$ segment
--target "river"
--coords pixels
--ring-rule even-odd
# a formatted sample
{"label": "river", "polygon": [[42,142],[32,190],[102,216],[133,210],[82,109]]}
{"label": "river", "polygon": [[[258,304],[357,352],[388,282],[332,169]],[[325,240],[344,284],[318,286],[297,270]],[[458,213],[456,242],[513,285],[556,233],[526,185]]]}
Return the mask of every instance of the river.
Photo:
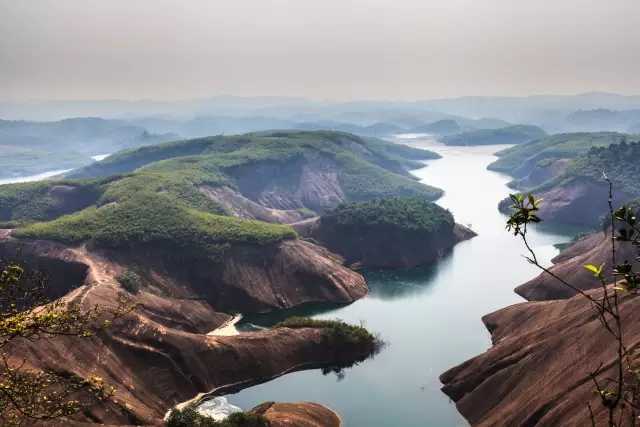
{"label": "river", "polygon": [[[32,182],[45,180],[51,178],[65,174],[73,169],[60,169],[58,170],[53,170],[37,174],[25,176],[20,176],[8,178],[4,178],[0,179],[0,185],[16,183]],[[97,162],[101,161],[110,156],[110,154],[103,154],[91,156],[91,159]]]}

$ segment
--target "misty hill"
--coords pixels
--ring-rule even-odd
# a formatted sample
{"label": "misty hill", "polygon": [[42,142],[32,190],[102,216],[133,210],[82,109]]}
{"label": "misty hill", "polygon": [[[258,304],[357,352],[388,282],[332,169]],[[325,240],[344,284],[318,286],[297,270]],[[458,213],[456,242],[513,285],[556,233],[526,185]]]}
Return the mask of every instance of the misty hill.
{"label": "misty hill", "polygon": [[583,110],[577,111],[567,116],[567,122],[570,127],[581,130],[588,131],[609,131],[634,132],[633,128],[640,123],[640,109],[619,111],[604,109],[596,109],[594,110]]}
{"label": "misty hill", "polygon": [[523,189],[539,185],[550,179],[560,175],[566,170],[571,160],[588,152],[593,147],[605,147],[622,141],[627,135],[614,132],[604,132],[586,133],[582,132],[552,135],[538,140],[508,148],[497,153],[498,159],[489,165],[488,169],[509,174],[516,179],[509,184],[514,187]]}
{"label": "misty hill", "polygon": [[[381,121],[394,122],[403,117],[405,122],[396,124],[411,127],[440,120],[458,117],[474,118],[490,116],[514,123],[536,124],[550,131],[565,130],[564,118],[574,111],[599,109],[620,110],[640,109],[640,97],[594,92],[576,95],[545,95],[522,97],[465,97],[418,101],[414,102],[380,101],[325,102],[293,97],[250,97],[222,96],[173,102],[105,100],[83,101],[53,101],[34,103],[0,103],[0,116],[14,118],[28,118],[34,120],[56,120],[61,118],[88,115],[113,118],[137,118],[157,115],[180,117],[220,116],[245,117],[269,117],[297,122],[331,120],[366,125]],[[407,123],[407,118],[418,117],[421,123]]]}
{"label": "misty hill", "polygon": [[546,132],[542,129],[536,126],[520,125],[516,125],[497,129],[483,129],[465,132],[458,134],[443,137],[441,141],[447,145],[481,145],[504,144],[520,144],[532,141],[546,136]]}
{"label": "misty hill", "polygon": [[537,125],[550,132],[560,132],[569,130],[565,120],[566,116],[575,111],[598,109],[624,110],[640,108],[640,96],[628,96],[610,93],[594,92],[575,95],[538,95],[522,97],[516,97],[474,96],[423,101],[419,103],[421,107],[449,114],[469,117],[492,116],[514,123],[523,123]]}
{"label": "misty hill", "polygon": [[431,123],[424,125],[418,126],[412,129],[411,128],[411,133],[424,133],[444,136],[458,133],[462,131],[462,127],[458,123],[457,121],[449,119],[441,120]]}
{"label": "misty hill", "polygon": [[96,118],[75,118],[52,122],[37,122],[0,120],[0,178],[41,173],[45,171],[78,167],[92,162],[91,156],[106,154],[132,147],[154,144],[177,138],[174,134],[155,135],[148,132],[143,128],[121,121]]}

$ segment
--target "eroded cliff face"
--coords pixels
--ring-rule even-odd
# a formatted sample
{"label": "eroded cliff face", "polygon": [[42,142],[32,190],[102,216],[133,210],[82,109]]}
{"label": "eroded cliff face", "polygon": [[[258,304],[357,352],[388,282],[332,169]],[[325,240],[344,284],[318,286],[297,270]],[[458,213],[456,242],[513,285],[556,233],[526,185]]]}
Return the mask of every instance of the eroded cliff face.
{"label": "eroded cliff face", "polygon": [[352,302],[366,295],[368,290],[364,277],[343,265],[342,259],[319,246],[299,239],[292,239],[268,246],[239,246],[228,250],[221,260],[213,260],[203,257],[142,247],[127,251],[105,251],[95,252],[134,270],[150,281],[152,286],[163,292],[169,292],[183,298],[204,299],[219,310],[227,312],[262,312],[293,307],[308,303],[326,302],[344,304]]}
{"label": "eroded cliff face", "polygon": [[[54,369],[85,377],[97,375],[116,388],[115,401],[92,407],[78,416],[78,421],[118,424],[153,424],[159,422],[169,408],[198,394],[234,384],[240,387],[271,378],[293,370],[335,363],[344,359],[344,349],[338,349],[324,330],[282,328],[228,337],[207,335],[210,331],[227,322],[232,317],[217,307],[228,297],[234,297],[229,306],[248,309],[282,308],[313,301],[349,302],[365,294],[367,286],[361,276],[341,266],[338,258],[309,243],[298,241],[286,242],[275,248],[269,259],[256,260],[251,264],[238,253],[230,254],[221,270],[211,269],[209,277],[191,281],[190,274],[205,275],[207,265],[201,265],[195,273],[189,270],[199,265],[184,265],[178,254],[168,255],[139,250],[137,255],[125,253],[97,252],[85,247],[66,247],[56,243],[37,241],[17,241],[6,236],[0,241],[1,255],[11,255],[19,247],[22,259],[39,266],[44,273],[65,279],[55,289],[68,301],[73,301],[88,309],[96,304],[106,309],[115,307],[121,297],[126,297],[136,308],[108,329],[92,338],[62,338],[36,344],[25,342],[11,350],[16,360],[26,358],[30,367]],[[143,282],[138,291],[128,292],[116,280],[121,273],[135,267]],[[216,291],[206,292],[207,288],[224,288],[234,285],[237,290],[227,294]]]}
{"label": "eroded cliff face", "polygon": [[[443,390],[456,404],[459,411],[473,426],[582,426],[591,424],[587,404],[593,408],[599,425],[606,425],[606,410],[595,393],[590,374],[602,363],[606,370],[601,377],[613,376],[612,368],[616,355],[614,340],[602,327],[589,302],[580,295],[569,299],[543,302],[529,302],[513,305],[484,317],[483,321],[492,334],[493,346],[485,353],[467,361],[442,375]],[[628,347],[636,347],[640,341],[640,298],[626,294],[621,301],[621,315]]]}
{"label": "eroded cliff face", "polygon": [[[579,289],[586,290],[600,287],[600,283],[583,266],[587,264],[599,265],[603,264],[611,266],[611,238],[610,231],[591,233],[580,239],[563,251],[551,261],[555,264],[549,269],[552,273],[570,282]],[[539,276],[517,287],[515,291],[527,300],[536,301],[569,298],[576,295],[576,291],[568,288],[546,273],[541,273]],[[637,268],[639,264],[636,260],[637,254],[632,245],[616,243],[617,258],[618,262],[628,261]],[[606,269],[606,280],[611,281],[610,269]]]}
{"label": "eroded cliff face", "polygon": [[297,159],[289,159],[285,162],[272,161],[250,166],[231,168],[226,171],[235,179],[240,192],[247,198],[269,209],[286,210],[294,210],[306,208],[317,212],[321,212],[335,207],[340,203],[346,200],[345,194],[339,181],[339,168],[335,162],[328,158],[319,157],[312,161],[301,156]]}
{"label": "eroded cliff face", "polygon": [[301,210],[289,209],[285,210],[266,207],[244,196],[237,191],[227,186],[218,187],[202,186],[199,190],[212,200],[218,203],[227,212],[233,216],[245,219],[251,219],[263,221],[271,223],[282,223],[287,224],[297,222],[305,219],[308,215]]}

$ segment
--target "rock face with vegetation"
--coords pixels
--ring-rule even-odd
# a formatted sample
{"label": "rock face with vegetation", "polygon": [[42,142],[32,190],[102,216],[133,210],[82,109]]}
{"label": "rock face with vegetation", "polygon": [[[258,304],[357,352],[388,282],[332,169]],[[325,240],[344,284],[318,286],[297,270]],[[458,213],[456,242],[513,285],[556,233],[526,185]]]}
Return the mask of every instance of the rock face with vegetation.
{"label": "rock face with vegetation", "polygon": [[[601,216],[606,213],[609,187],[603,178],[603,172],[612,181],[614,190],[613,202],[616,206],[639,197],[640,193],[637,182],[640,153],[640,142],[623,142],[606,146],[594,146],[585,153],[578,156],[569,163],[563,173],[539,186],[526,190],[534,193],[543,200],[539,214],[542,219],[551,222],[592,226],[597,226]],[[500,204],[500,210],[506,211],[510,202],[505,199]]]}
{"label": "rock face with vegetation", "polygon": [[433,203],[420,198],[387,198],[358,203],[343,204],[322,216],[316,222],[306,225],[301,231],[319,242],[324,246],[344,257],[347,263],[368,267],[389,268],[403,268],[432,263],[449,251],[457,241],[470,237],[473,233],[456,224],[448,211]]}
{"label": "rock face with vegetation", "polygon": [[465,146],[478,145],[509,144],[522,144],[545,137],[547,133],[542,129],[536,126],[524,125],[515,125],[496,129],[484,129],[468,131],[453,135],[442,137],[442,142],[447,145],[461,145]]}

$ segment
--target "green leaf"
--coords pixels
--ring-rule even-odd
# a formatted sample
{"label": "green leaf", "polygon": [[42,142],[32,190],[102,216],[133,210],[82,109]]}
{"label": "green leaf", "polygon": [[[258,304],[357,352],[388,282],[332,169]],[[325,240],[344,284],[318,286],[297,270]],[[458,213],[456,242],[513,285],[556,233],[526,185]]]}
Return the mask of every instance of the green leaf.
{"label": "green leaf", "polygon": [[592,264],[587,264],[583,266],[586,270],[590,272],[596,277],[600,277],[602,273],[605,264],[601,264],[599,267]]}

